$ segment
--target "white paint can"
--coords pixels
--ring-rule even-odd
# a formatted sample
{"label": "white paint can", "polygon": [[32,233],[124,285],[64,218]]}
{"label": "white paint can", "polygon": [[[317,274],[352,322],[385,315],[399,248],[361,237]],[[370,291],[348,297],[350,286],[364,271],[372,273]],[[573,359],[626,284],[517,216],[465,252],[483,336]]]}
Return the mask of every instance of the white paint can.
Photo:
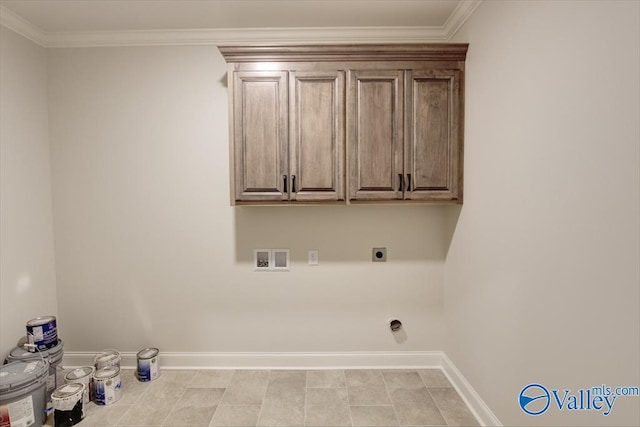
{"label": "white paint can", "polygon": [[120,367],[113,365],[95,371],[93,380],[94,392],[93,391],[94,402],[98,405],[108,405],[114,403],[120,399],[122,395],[122,386],[120,372]]}
{"label": "white paint can", "polygon": [[30,344],[29,348],[29,352],[44,351],[54,347],[58,344],[57,329],[57,322],[55,316],[44,316],[32,319],[27,322],[26,328],[28,343]]}
{"label": "white paint can", "polygon": [[54,414],[54,427],[70,427],[79,423],[84,417],[83,394],[84,396],[85,385],[81,383],[70,383],[56,388],[52,394],[52,399]]}
{"label": "white paint can", "polygon": [[120,353],[116,350],[112,349],[108,349],[103,351],[95,356],[94,361],[95,366],[97,370],[110,366],[115,366],[120,367],[121,359]]}
{"label": "white paint can", "polygon": [[64,378],[67,384],[72,383],[78,383],[82,384],[86,387],[83,392],[83,403],[88,404],[91,400],[91,390],[92,386],[93,376],[96,370],[93,366],[88,366],[75,369],[67,373]]}
{"label": "white paint can", "polygon": [[147,348],[137,352],[137,377],[139,381],[144,382],[152,381],[158,378],[160,374],[159,359],[159,350],[156,348]]}

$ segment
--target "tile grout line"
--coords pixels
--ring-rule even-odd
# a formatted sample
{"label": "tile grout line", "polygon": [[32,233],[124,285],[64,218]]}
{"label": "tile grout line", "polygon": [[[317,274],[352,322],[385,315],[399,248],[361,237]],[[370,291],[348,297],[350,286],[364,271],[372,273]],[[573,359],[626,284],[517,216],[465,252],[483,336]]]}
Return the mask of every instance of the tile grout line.
{"label": "tile grout line", "polygon": [[353,417],[350,400],[349,395],[349,390],[348,385],[346,379],[346,375],[345,370],[342,370],[342,376],[344,381],[346,393],[347,395],[347,401],[351,426],[353,427],[354,425]]}
{"label": "tile grout line", "polygon": [[396,418],[397,425],[400,426],[400,419],[397,412],[388,387],[386,381],[382,372],[380,372],[380,375],[383,381],[383,383],[385,387],[385,391],[386,391],[393,410]]}
{"label": "tile grout line", "polygon": [[[112,425],[115,427],[118,426],[119,422],[123,419],[128,412],[132,410],[135,405],[142,399],[144,395],[148,393],[151,388],[153,384],[149,384],[149,387],[145,387],[145,389],[132,403],[128,405],[129,407],[126,411],[125,410]],[[135,369],[131,369],[132,373],[136,370]],[[129,369],[125,369],[125,371],[129,371]]]}
{"label": "tile grout line", "polygon": [[264,407],[264,403],[265,399],[269,386],[269,384],[271,380],[272,371],[270,368],[268,371],[267,385],[265,388],[261,401],[260,406],[260,410],[258,414],[258,417],[256,421],[256,425],[257,427],[260,423],[260,418],[261,418]]}
{"label": "tile grout line", "polygon": [[433,401],[436,407],[436,408],[442,417],[445,421],[446,425],[449,426],[449,421],[435,399],[434,398],[429,389],[429,387],[426,387],[427,391],[429,395]]}
{"label": "tile grout line", "polygon": [[307,369],[305,372],[305,383],[304,398],[303,419],[303,425],[306,426],[307,424],[307,400],[309,376],[309,372]]}
{"label": "tile grout line", "polygon": [[[225,384],[224,391],[221,397],[220,396],[220,400],[216,406],[216,408],[210,420],[209,419],[208,427],[211,427],[212,424],[216,414],[218,410],[222,405],[222,402],[232,380],[236,373],[235,369],[232,375],[227,384]],[[198,373],[202,372],[202,370],[197,370]]]}
{"label": "tile grout line", "polygon": [[185,385],[184,391],[182,393],[175,402],[171,408],[171,409],[159,425],[160,427],[165,425],[164,424],[169,418],[175,409],[177,405],[182,398],[186,393],[189,387],[189,385],[195,376],[195,372],[189,383]]}
{"label": "tile grout line", "polygon": [[[430,397],[434,403],[436,407],[436,408],[445,422],[447,426],[450,426],[449,422],[447,418],[436,401],[431,393],[430,388],[425,382],[422,376],[419,372],[416,371],[421,381],[425,387]],[[441,387],[444,388],[446,387]]]}

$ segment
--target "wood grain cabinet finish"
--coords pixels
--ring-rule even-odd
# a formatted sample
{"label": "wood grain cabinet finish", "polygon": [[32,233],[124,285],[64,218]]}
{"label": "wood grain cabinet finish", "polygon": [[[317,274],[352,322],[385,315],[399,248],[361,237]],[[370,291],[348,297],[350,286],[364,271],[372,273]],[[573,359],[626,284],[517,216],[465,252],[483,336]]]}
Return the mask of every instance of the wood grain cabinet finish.
{"label": "wood grain cabinet finish", "polygon": [[235,159],[234,172],[234,186],[232,190],[235,200],[256,201],[277,201],[286,200],[288,196],[283,184],[283,178],[288,172],[287,148],[288,144],[288,120],[287,73],[278,71],[247,71],[234,74],[234,97],[232,105],[232,113],[235,119],[232,126],[234,144],[231,148]]}
{"label": "wood grain cabinet finish", "polygon": [[234,99],[232,104],[233,162],[234,179],[232,202],[268,202],[291,201],[311,202],[344,200],[344,72],[292,71],[240,71],[233,74]]}
{"label": "wood grain cabinet finish", "polygon": [[345,101],[344,88],[345,74],[340,71],[291,71],[290,104],[292,110],[290,116],[290,173],[292,182],[290,199],[297,201],[344,201],[344,109]]}
{"label": "wood grain cabinet finish", "polygon": [[407,96],[405,162],[406,185],[404,198],[414,200],[462,200],[462,143],[461,78],[459,70],[410,70],[406,72]]}
{"label": "wood grain cabinet finish", "polygon": [[397,70],[383,71],[350,71],[350,88],[349,99],[350,115],[348,119],[349,135],[348,153],[349,159],[349,199],[354,200],[383,200],[402,199],[402,177],[404,173],[403,158],[403,106],[403,72]]}
{"label": "wood grain cabinet finish", "polygon": [[464,64],[468,44],[400,44],[396,45],[347,45],[301,46],[291,45],[218,47],[228,64],[232,204],[365,203],[375,202],[392,203],[462,203],[464,80]]}

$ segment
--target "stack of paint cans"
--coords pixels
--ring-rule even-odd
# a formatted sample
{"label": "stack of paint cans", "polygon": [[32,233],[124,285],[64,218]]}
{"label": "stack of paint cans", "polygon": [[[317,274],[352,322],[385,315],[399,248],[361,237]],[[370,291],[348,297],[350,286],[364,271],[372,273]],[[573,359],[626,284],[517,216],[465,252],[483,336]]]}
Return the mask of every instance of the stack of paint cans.
{"label": "stack of paint cans", "polygon": [[58,344],[54,347],[48,350],[43,350],[36,353],[33,353],[23,346],[19,346],[12,349],[7,356],[7,362],[20,361],[29,361],[44,360],[48,362],[48,372],[46,384],[46,392],[47,412],[52,411],[51,396],[55,389],[64,383],[64,371],[60,365],[63,355],[63,349],[64,345],[62,340],[58,339]]}
{"label": "stack of paint cans", "polygon": [[100,405],[108,405],[114,403],[120,399],[122,395],[122,385],[120,371],[121,356],[117,350],[105,350],[94,357],[96,371],[93,375],[93,399],[95,404]]}
{"label": "stack of paint cans", "polygon": [[6,357],[5,363],[19,361],[30,362],[40,360],[47,361],[47,373],[45,385],[45,401],[46,403],[45,412],[49,413],[53,410],[51,396],[54,390],[58,387],[64,384],[64,373],[63,369],[60,365],[63,357],[63,349],[64,345],[62,340],[58,338],[57,329],[57,319],[53,316],[44,316],[29,320],[26,324],[26,337],[21,340],[18,346],[13,348]]}
{"label": "stack of paint cans", "polygon": [[86,405],[92,400],[93,377],[96,370],[94,366],[88,366],[75,369],[67,373],[64,378],[66,384],[75,383],[79,383],[84,385],[85,387],[83,391],[83,404]]}

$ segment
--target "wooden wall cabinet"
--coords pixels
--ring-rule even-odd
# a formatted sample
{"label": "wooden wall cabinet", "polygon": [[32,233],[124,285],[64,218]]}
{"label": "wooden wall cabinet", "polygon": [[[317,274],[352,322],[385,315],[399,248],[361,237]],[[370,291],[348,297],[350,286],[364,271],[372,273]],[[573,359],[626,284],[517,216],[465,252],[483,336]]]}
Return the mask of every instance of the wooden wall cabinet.
{"label": "wooden wall cabinet", "polygon": [[464,64],[467,44],[411,44],[407,45],[371,45],[219,47],[228,64],[230,114],[231,192],[232,204],[411,202],[462,203],[464,80]]}

